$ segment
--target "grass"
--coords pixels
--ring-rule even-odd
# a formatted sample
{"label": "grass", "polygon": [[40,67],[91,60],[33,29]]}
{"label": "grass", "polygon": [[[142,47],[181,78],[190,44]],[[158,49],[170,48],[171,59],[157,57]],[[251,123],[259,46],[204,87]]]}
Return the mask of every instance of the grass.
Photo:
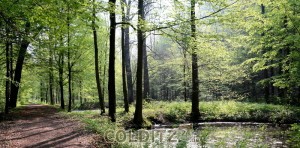
{"label": "grass", "polygon": [[111,133],[114,133],[111,131],[125,130],[121,127],[117,125],[119,124],[112,123],[108,117],[109,116],[100,116],[100,115],[99,111],[81,111],[79,112],[70,112],[72,113],[65,112],[61,112],[62,114],[63,115],[69,118],[77,120],[85,124],[85,128],[89,131],[97,134],[101,136],[105,142],[105,143],[102,142],[97,144],[100,147],[105,147],[124,148],[128,147],[129,148],[128,144],[124,143],[120,143],[116,142],[115,136]]}
{"label": "grass", "polygon": [[250,103],[231,101],[217,101],[215,102],[203,102],[200,108],[202,115],[201,119],[205,121],[247,121],[260,122],[283,123],[293,123],[299,121],[300,113],[300,108],[288,106],[259,103]]}
{"label": "grass", "polygon": [[289,130],[288,133],[289,137],[288,142],[291,146],[291,147],[296,148],[300,147],[300,124],[293,124]]}
{"label": "grass", "polygon": [[[200,115],[201,113],[200,121],[217,121],[244,122],[263,122],[284,124],[285,123],[296,123],[300,121],[300,109],[299,107],[279,105],[268,104],[260,103],[255,103],[232,101],[213,101],[209,102],[200,102]],[[158,124],[169,124],[184,123],[189,122],[189,117],[191,110],[191,102],[174,102],[154,101],[149,103],[145,102],[143,106],[143,116],[145,121],[145,126],[148,127],[155,123]],[[133,118],[135,107],[134,109],[134,105],[130,105],[130,109],[129,113],[124,113],[124,110],[121,105],[116,108],[117,126],[125,127],[130,126],[130,122]],[[95,116],[99,114],[98,112],[90,111],[84,111],[82,112],[76,112],[77,116],[81,114],[90,114]]]}
{"label": "grass", "polygon": [[[282,123],[295,123],[299,121],[300,113],[300,108],[288,106],[267,104],[230,101],[215,101],[211,102],[200,102],[201,121],[215,121],[248,122],[255,122]],[[102,136],[110,145],[110,147],[132,147],[127,143],[118,143],[118,141],[114,135],[108,133],[113,131],[124,130],[131,127],[134,113],[134,106],[131,104],[129,113],[124,113],[124,110],[121,105],[117,109],[116,117],[118,118],[116,123],[111,123],[107,113],[101,116],[99,110],[81,111],[74,111],[70,113],[63,112],[63,114],[71,118],[79,120],[86,125],[86,129]],[[151,127],[151,124],[165,124],[174,125],[188,122],[191,109],[191,102],[170,102],[156,101],[149,103],[145,102],[143,108],[143,116],[145,121],[145,127]],[[240,141],[239,145],[243,145],[244,141]],[[180,144],[184,144],[184,142]]]}
{"label": "grass", "polygon": [[[200,116],[201,121],[223,121],[246,122],[260,122],[283,123],[294,123],[299,121],[300,113],[300,108],[280,105],[265,104],[259,103],[252,103],[232,101],[213,101],[211,102],[200,102],[200,108],[201,118]],[[152,103],[146,103],[143,111],[144,117],[152,121],[159,123],[183,123],[188,121],[191,108],[191,102],[154,102]]]}

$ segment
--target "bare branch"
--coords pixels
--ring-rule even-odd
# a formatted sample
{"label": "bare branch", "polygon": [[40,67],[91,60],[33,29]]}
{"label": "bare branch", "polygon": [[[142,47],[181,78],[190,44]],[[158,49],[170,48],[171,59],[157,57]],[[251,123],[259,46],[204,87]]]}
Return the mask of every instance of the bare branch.
{"label": "bare branch", "polygon": [[[144,31],[147,32],[148,32],[156,30],[161,30],[170,28],[178,25],[182,23],[189,22],[192,20],[186,20],[184,21],[183,21],[179,23],[175,22],[176,21],[166,23],[170,25],[166,26],[164,26],[155,28],[151,28],[151,29]],[[220,9],[200,18],[193,19],[196,21],[204,19],[212,16],[224,10],[238,2],[238,0]]]}
{"label": "bare branch", "polygon": [[127,25],[131,26],[134,30],[138,30],[129,22],[117,22],[116,25]]}

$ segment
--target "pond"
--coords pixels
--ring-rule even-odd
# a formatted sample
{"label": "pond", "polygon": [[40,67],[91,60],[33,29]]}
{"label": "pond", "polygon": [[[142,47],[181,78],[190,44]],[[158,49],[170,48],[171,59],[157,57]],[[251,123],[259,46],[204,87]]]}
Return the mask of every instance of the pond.
{"label": "pond", "polygon": [[281,126],[269,124],[251,123],[222,123],[215,122],[211,123],[201,123],[196,125],[186,124],[180,125],[175,128],[168,126],[154,126],[154,129],[148,130],[136,130],[138,131],[130,130],[126,131],[126,136],[124,137],[120,132],[116,134],[116,139],[120,140],[124,139],[124,142],[129,144],[132,147],[149,147],[166,148],[183,148],[212,147],[231,147],[247,148],[256,147],[272,147],[281,148],[289,147],[287,140],[287,133],[288,125],[281,125]]}

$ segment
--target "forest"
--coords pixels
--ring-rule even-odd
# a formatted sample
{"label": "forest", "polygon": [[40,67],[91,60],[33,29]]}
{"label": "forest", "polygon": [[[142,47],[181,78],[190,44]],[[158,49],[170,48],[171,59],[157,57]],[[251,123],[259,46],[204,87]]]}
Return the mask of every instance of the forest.
{"label": "forest", "polygon": [[[67,123],[74,123],[76,127],[83,123],[84,130],[97,135],[92,141],[93,147],[240,147],[300,147],[300,52],[300,2],[296,0],[164,0],[42,0],[0,0],[0,63],[2,76],[0,80],[0,147],[65,147],[64,142],[74,143],[73,147],[90,147],[90,136],[83,137],[79,130],[69,137],[81,137],[88,145],[76,145],[75,139],[62,140],[51,130],[53,141],[36,141],[35,145],[16,145],[16,135],[9,135],[11,129],[21,133],[34,144],[34,136],[41,136],[44,132],[38,132],[30,136],[25,133],[37,129],[33,126],[51,126],[46,120],[57,118],[58,125],[50,128],[70,128],[69,126],[59,127]],[[37,122],[38,117],[46,122]],[[133,141],[131,134],[135,135]]]}

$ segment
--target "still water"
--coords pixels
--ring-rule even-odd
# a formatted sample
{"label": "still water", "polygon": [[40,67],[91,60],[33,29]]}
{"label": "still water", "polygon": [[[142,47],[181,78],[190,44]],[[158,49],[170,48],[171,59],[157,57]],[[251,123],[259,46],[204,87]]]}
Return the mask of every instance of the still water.
{"label": "still water", "polygon": [[[218,147],[223,148],[227,147],[230,148],[234,147],[245,148],[267,148],[271,147],[278,148],[282,148],[289,147],[287,140],[287,130],[288,125],[281,126],[268,124],[250,123],[204,123],[195,125],[188,124],[184,125],[180,125],[175,128],[166,127],[162,126],[157,126],[153,129],[149,130],[142,130],[134,131],[132,130],[126,131],[126,140],[123,141],[127,143],[132,147],[167,148],[193,148],[204,147],[213,148]],[[118,138],[119,140],[123,137],[120,133]]]}

